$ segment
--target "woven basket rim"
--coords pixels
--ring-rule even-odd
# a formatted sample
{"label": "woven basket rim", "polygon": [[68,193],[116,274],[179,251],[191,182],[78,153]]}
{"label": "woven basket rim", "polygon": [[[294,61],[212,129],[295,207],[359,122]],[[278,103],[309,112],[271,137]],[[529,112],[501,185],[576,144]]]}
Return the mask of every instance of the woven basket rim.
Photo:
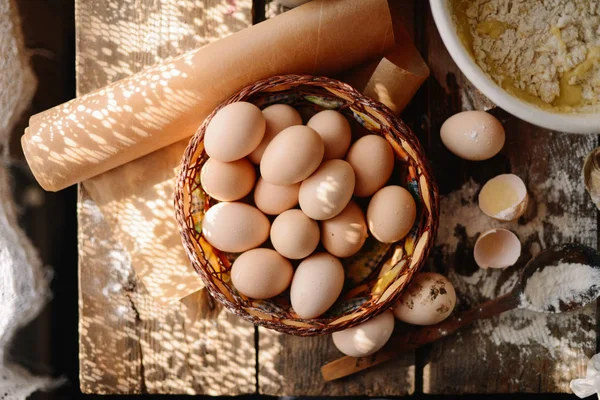
{"label": "woven basket rim", "polygon": [[260,80],[242,89],[225,100],[207,117],[190,140],[180,164],[176,182],[174,199],[177,222],[185,251],[193,266],[205,284],[205,289],[231,312],[255,324],[286,333],[301,336],[309,336],[327,334],[355,326],[383,312],[395,303],[410,280],[383,301],[374,305],[358,317],[338,324],[321,327],[308,327],[285,324],[277,320],[267,320],[250,314],[237,303],[232,301],[224,295],[203,267],[207,261],[200,258],[191,239],[186,221],[187,216],[184,204],[184,198],[190,165],[194,162],[198,147],[203,138],[207,125],[221,108],[235,101],[242,101],[254,93],[264,92],[276,87],[285,86],[293,87],[300,86],[314,86],[334,89],[351,97],[353,101],[371,109],[386,117],[386,121],[390,123],[390,129],[410,145],[415,154],[419,166],[426,179],[431,200],[429,216],[427,222],[430,227],[430,233],[421,258],[410,278],[414,276],[426,261],[433,246],[439,223],[439,201],[438,188],[428,161],[417,138],[407,125],[386,106],[365,96],[349,85],[334,79],[320,76],[302,75],[291,75],[275,76]]}

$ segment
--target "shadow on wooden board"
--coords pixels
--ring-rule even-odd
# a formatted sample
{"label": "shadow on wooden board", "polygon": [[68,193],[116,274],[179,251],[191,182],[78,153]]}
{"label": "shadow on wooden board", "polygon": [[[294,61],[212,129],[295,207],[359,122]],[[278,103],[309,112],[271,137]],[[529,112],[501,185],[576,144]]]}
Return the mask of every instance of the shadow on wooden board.
{"label": "shadow on wooden board", "polygon": [[[55,298],[40,317],[24,330],[16,342],[16,349],[11,356],[35,372],[66,377],[70,383],[50,393],[35,394],[31,399],[72,399],[85,397],[79,391],[78,372],[77,299],[76,192],[74,187],[58,193],[45,193],[41,191],[29,173],[23,160],[18,139],[26,124],[28,114],[15,130],[11,150],[14,159],[15,195],[18,202],[25,205],[21,220],[22,224],[38,249],[45,263],[53,267],[54,275],[52,286]],[[68,0],[23,0],[16,2],[23,19],[24,31],[27,46],[33,50],[32,62],[39,80],[38,92],[28,113],[33,114],[61,103],[73,97],[75,92],[74,51],[74,17],[73,2]],[[523,394],[503,395],[431,396],[418,393],[407,398],[439,400],[444,399],[515,399],[573,399],[574,395],[537,395]],[[418,127],[427,122],[423,112],[419,113],[426,102],[426,94],[421,90],[407,112],[412,118],[410,123],[417,132]],[[86,399],[108,399],[128,397],[124,396],[105,396],[85,395]],[[255,14],[254,21],[262,20],[265,15]],[[241,396],[237,399],[251,399],[257,396]],[[168,396],[172,398],[189,398],[185,396]],[[426,7],[416,7],[418,11]],[[353,397],[360,400],[365,397]]]}

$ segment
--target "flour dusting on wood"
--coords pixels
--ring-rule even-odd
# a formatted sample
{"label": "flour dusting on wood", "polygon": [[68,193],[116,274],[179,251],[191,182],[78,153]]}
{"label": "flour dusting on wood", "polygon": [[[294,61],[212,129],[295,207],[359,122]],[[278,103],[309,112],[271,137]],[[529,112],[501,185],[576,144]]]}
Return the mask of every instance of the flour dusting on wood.
{"label": "flour dusting on wood", "polygon": [[[447,274],[456,288],[463,310],[506,293],[513,288],[526,261],[543,249],[552,245],[582,238],[584,243],[595,247],[595,243],[585,243],[586,238],[595,238],[596,227],[595,218],[575,218],[571,215],[555,212],[557,203],[571,199],[574,193],[579,194],[581,184],[570,180],[566,172],[558,171],[528,191],[533,204],[519,221],[501,222],[485,216],[478,207],[477,201],[480,185],[472,180],[468,181],[458,190],[442,197],[441,202],[440,226],[433,257],[437,264],[448,268]],[[494,357],[502,361],[507,344],[517,346],[521,358],[535,356],[561,359],[572,357],[586,357],[582,349],[592,347],[595,342],[594,324],[594,310],[589,307],[576,313],[551,315],[522,310],[516,310],[503,314],[496,319],[477,321],[473,331],[488,345],[475,347],[482,359]],[[505,270],[479,269],[472,258],[473,245],[480,233],[492,228],[506,228],[516,233],[523,245],[523,253],[516,265]]]}

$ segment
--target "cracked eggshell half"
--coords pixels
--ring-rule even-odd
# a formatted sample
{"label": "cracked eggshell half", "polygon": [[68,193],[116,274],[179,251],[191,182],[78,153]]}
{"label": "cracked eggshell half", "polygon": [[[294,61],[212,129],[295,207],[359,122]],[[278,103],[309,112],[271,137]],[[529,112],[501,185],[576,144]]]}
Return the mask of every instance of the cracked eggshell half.
{"label": "cracked eggshell half", "polygon": [[511,231],[504,229],[493,229],[482,233],[477,240],[474,247],[474,257],[478,266],[485,269],[490,268],[497,268],[501,269],[509,267],[515,264],[519,258],[521,253],[521,244],[517,236]]}
{"label": "cracked eggshell half", "polygon": [[517,219],[523,215],[527,208],[528,200],[527,188],[523,182],[517,175],[511,174],[502,174],[491,179],[483,186],[478,199],[480,209],[487,215],[495,219],[502,221],[512,221]]}

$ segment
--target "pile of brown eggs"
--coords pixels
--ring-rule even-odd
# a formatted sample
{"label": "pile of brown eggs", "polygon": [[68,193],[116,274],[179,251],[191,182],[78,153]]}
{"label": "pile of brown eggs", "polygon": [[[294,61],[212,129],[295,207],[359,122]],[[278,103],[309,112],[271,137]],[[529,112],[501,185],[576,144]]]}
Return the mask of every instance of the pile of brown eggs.
{"label": "pile of brown eggs", "polygon": [[[351,125],[341,113],[331,110],[322,111],[311,117],[304,126],[299,111],[288,105],[276,104],[261,110],[251,103],[239,102],[227,105],[217,112],[207,127],[204,139],[205,150],[209,158],[202,167],[200,178],[202,187],[209,196],[220,201],[207,210],[202,223],[202,234],[213,247],[224,252],[241,253],[233,262],[230,281],[239,293],[252,299],[265,299],[277,296],[289,288],[292,308],[299,317],[307,319],[319,317],[333,305],[341,293],[344,282],[344,267],[340,258],[350,257],[361,249],[369,232],[380,242],[391,243],[402,239],[408,234],[416,219],[416,204],[411,194],[401,186],[386,185],[394,169],[394,153],[390,145],[383,137],[372,134],[365,135],[352,142]],[[366,214],[352,198],[367,198]]]}

